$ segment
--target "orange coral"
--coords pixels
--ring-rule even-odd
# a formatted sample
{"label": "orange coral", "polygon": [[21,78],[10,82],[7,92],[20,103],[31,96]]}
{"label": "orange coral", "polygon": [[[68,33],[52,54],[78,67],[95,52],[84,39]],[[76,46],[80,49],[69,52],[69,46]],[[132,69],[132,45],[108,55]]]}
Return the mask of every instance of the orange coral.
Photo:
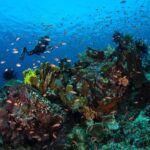
{"label": "orange coral", "polygon": [[118,84],[123,86],[125,87],[128,86],[129,82],[129,81],[125,75],[124,77],[120,78],[119,77]]}

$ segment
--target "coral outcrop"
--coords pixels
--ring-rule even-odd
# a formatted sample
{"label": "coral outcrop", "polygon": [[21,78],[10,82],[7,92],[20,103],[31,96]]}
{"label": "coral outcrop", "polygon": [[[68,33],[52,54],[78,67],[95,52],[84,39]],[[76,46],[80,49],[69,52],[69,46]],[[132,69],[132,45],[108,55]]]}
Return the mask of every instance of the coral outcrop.
{"label": "coral outcrop", "polygon": [[[46,145],[47,143],[47,146],[55,140],[60,129],[65,119],[65,113],[57,104],[53,104],[45,98],[40,95],[36,90],[31,87],[24,85],[20,84],[22,85],[18,85],[11,87],[5,87],[6,92],[6,96],[5,100],[1,102],[0,117],[0,130],[3,141],[4,146],[5,145],[9,144],[11,146],[17,145],[22,144],[20,145],[25,145],[28,143],[32,144],[39,149]],[[38,146],[39,142],[41,146]]]}

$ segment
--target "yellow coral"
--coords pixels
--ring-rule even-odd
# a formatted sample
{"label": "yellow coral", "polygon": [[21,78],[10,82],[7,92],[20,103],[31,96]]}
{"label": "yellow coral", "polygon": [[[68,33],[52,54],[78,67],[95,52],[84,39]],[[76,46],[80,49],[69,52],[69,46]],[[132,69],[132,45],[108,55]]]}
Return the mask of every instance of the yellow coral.
{"label": "yellow coral", "polygon": [[32,84],[31,79],[36,78],[37,77],[36,72],[36,71],[29,68],[29,69],[24,71],[23,73],[24,79],[24,83],[26,84],[30,84],[31,85]]}

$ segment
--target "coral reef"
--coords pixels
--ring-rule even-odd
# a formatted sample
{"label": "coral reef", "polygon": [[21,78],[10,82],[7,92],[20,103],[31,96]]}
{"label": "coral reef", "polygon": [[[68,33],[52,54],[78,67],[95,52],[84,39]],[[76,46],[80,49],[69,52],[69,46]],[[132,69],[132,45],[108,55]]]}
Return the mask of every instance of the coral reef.
{"label": "coral reef", "polygon": [[114,149],[118,150],[125,149],[148,149],[150,144],[150,136],[149,132],[150,128],[150,96],[149,92],[150,88],[150,84],[149,75],[150,71],[149,67],[148,48],[147,44],[142,40],[135,40],[132,36],[123,34],[116,31],[113,36],[113,40],[117,45],[116,49],[109,46],[105,49],[101,51],[89,47],[85,52],[79,55],[79,60],[73,64],[70,63],[67,58],[61,59],[59,65],[49,64],[46,62],[41,64],[40,68],[36,70],[29,69],[23,72],[24,80],[24,84],[19,84],[11,86],[8,85],[3,88],[0,97],[1,102],[0,113],[0,128],[2,140],[1,145],[9,149],[17,149],[25,147],[27,149],[50,149],[54,150],[58,149],[71,150],[88,150],[103,149],[101,150]]}

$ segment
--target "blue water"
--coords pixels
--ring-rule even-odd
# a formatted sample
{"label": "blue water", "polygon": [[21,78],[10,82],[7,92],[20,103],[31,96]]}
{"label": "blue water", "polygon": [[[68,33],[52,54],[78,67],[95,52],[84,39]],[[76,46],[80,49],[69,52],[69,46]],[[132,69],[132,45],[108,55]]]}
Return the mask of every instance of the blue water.
{"label": "blue water", "polygon": [[[143,38],[150,44],[150,30],[149,26],[150,18],[150,0],[127,0],[124,3],[119,0],[4,0],[0,0],[0,64],[0,76],[1,86],[4,82],[2,77],[3,71],[7,68],[14,68],[17,74],[17,79],[22,80],[22,71],[30,67],[39,66],[40,62],[49,61],[50,63],[57,64],[55,57],[56,58],[60,58],[67,57],[72,60],[72,62],[76,61],[79,53],[84,51],[88,47],[92,47],[101,50],[109,44],[114,45],[111,37],[115,29],[125,33],[129,33],[138,38]],[[29,57],[28,55],[22,62],[19,58],[21,52],[24,46],[31,50],[36,44],[38,39],[45,35],[49,35],[51,41],[50,45],[57,47],[50,53],[45,53],[39,56],[34,55]],[[14,49],[18,50],[17,54],[13,53]],[[57,46],[61,43],[65,43],[66,45]],[[19,63],[21,66],[20,68],[15,65]]]}

